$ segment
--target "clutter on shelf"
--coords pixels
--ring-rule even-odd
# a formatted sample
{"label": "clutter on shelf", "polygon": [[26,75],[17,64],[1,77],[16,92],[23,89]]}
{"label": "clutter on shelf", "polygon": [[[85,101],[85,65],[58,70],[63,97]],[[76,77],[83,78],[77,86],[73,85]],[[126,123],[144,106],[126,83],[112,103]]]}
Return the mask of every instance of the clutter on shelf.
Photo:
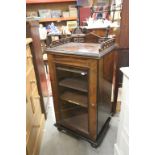
{"label": "clutter on shelf", "polygon": [[39,27],[39,32],[40,38],[41,40],[45,40],[47,36],[47,31],[45,27],[44,28],[42,24],[40,24]]}
{"label": "clutter on shelf", "polygon": [[53,24],[55,23],[51,23],[49,24],[45,27],[44,28],[42,24],[40,24],[39,30],[40,38],[41,40],[45,40],[47,38],[47,34],[49,37],[50,35],[53,36],[66,35],[70,35],[71,34],[70,30],[68,26],[64,26],[58,27]]}
{"label": "clutter on shelf", "polygon": [[90,28],[100,28],[115,27],[119,27],[119,24],[116,22],[113,23],[112,21],[105,19],[106,20],[102,19],[93,19],[92,17],[88,17],[90,18],[86,19],[87,26],[85,27]]}
{"label": "clutter on shelf", "polygon": [[53,24],[55,23],[52,23],[50,24],[46,27],[48,34],[58,35],[62,34],[61,33],[58,28]]}
{"label": "clutter on shelf", "polygon": [[76,9],[75,5],[69,5],[68,8],[68,10],[64,10],[64,11],[57,9],[58,10],[44,9],[40,9],[37,11],[27,11],[26,14],[27,17],[33,17],[48,18],[56,18],[65,17],[63,18],[72,17],[77,17],[77,7]]}

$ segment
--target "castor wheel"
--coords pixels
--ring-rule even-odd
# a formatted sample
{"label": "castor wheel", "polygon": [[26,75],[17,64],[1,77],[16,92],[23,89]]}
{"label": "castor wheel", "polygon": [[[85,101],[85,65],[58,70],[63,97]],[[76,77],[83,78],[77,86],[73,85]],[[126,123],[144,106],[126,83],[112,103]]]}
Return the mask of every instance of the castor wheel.
{"label": "castor wheel", "polygon": [[97,144],[93,143],[91,143],[91,145],[93,148],[97,148],[99,146]]}
{"label": "castor wheel", "polygon": [[57,130],[61,132],[63,130],[61,128],[57,128]]}

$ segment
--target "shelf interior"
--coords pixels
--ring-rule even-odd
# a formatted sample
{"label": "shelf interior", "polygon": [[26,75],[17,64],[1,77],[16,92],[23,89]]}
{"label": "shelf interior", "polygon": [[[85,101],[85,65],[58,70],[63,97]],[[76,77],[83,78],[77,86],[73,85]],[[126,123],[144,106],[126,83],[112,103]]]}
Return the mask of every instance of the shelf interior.
{"label": "shelf interior", "polygon": [[62,80],[59,82],[60,87],[61,86],[62,86],[77,90],[84,92],[88,92],[88,90],[87,81],[81,80],[83,79],[73,78],[66,78]]}
{"label": "shelf interior", "polygon": [[87,73],[88,72],[84,71],[77,69],[67,68],[61,67],[57,67],[57,70],[70,72],[79,74],[83,75],[87,75]]}
{"label": "shelf interior", "polygon": [[64,119],[63,122],[65,124],[68,126],[69,126],[74,129],[78,130],[86,134],[88,134],[88,113],[83,114],[79,115]]}
{"label": "shelf interior", "polygon": [[74,92],[66,91],[59,97],[63,100],[74,104],[79,105],[83,107],[88,107],[88,103],[86,102],[88,102],[87,97],[88,96],[84,95]]}

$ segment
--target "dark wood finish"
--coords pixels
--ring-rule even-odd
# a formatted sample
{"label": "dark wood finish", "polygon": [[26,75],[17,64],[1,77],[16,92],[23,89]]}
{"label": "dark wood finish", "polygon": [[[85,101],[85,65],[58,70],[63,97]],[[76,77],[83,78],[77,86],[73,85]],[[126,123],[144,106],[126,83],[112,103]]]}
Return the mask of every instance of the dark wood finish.
{"label": "dark wood finish", "polygon": [[92,32],[101,37],[107,37],[107,35],[115,34],[114,33],[113,28],[90,28],[85,30],[87,30],[87,34],[88,33]]}
{"label": "dark wood finish", "polygon": [[125,67],[129,66],[129,0],[123,0],[123,4],[122,8],[121,17],[120,30],[118,36],[117,35],[118,41],[118,47],[115,54],[116,58],[115,65],[114,75],[115,75],[113,79],[114,87],[114,101],[112,111],[114,114],[116,111],[117,100],[118,94],[118,88],[121,87],[122,79],[123,74],[121,73],[120,68],[121,67]]}
{"label": "dark wood finish", "polygon": [[121,19],[120,30],[119,43],[119,47],[125,49],[129,48],[129,0],[123,0],[123,5],[121,15]]}
{"label": "dark wood finish", "polygon": [[84,75],[88,73],[80,70],[74,69],[68,69],[60,67],[57,67],[57,69],[63,71],[67,71],[80,74],[84,74]]}
{"label": "dark wood finish", "polygon": [[39,23],[36,21],[31,21],[26,23],[27,29],[26,28],[27,33],[27,37],[31,37],[33,39],[33,43],[31,44],[31,48],[33,57],[33,61],[36,75],[37,79],[39,93],[41,101],[42,111],[45,115],[46,118],[47,116],[48,99],[46,103],[44,99],[49,97],[49,95],[47,83],[45,72],[43,58],[42,54],[41,45],[39,34]]}
{"label": "dark wood finish", "polygon": [[59,84],[61,86],[71,88],[75,90],[78,90],[84,92],[88,92],[88,88],[87,84],[84,80],[73,78],[67,78],[65,79],[60,81]]}
{"label": "dark wood finish", "polygon": [[114,97],[112,111],[114,114],[116,111],[117,101],[118,95],[118,91],[119,87],[122,87],[122,81],[123,75],[121,71],[120,72],[120,67],[125,67],[129,66],[129,50],[127,49],[119,49],[118,51],[118,48],[115,52],[115,57],[114,70],[114,74],[115,76],[113,78],[114,88],[113,86],[114,92]]}
{"label": "dark wood finish", "polygon": [[82,132],[87,135],[89,134],[88,131],[88,124],[84,122],[88,122],[88,115],[87,114],[83,114],[79,116],[74,116],[70,118],[68,118],[65,122],[66,124],[72,128],[75,128],[73,129],[78,130]]}
{"label": "dark wood finish", "polygon": [[58,90],[57,82],[58,84],[56,76],[55,72],[56,74],[56,69],[55,69],[56,67],[54,61],[53,55],[48,55],[48,62],[50,74],[51,86],[53,95],[54,105],[55,115],[56,121],[58,124],[61,120],[59,109],[59,104],[58,95],[59,97]]}
{"label": "dark wood finish", "polygon": [[110,115],[108,114],[111,113],[113,100],[113,88],[114,82],[113,84],[114,70],[115,56],[115,52],[114,50],[108,53],[101,59],[98,62],[99,69],[98,74],[98,135],[102,129],[102,125],[106,122],[106,115]]}
{"label": "dark wood finish", "polygon": [[[89,101],[91,106],[89,112],[92,116],[92,118],[89,123],[90,128],[89,126],[90,131],[89,131],[92,136],[94,136],[93,138],[94,138],[95,140],[96,136],[93,135],[96,135],[96,126],[93,125],[96,124],[96,94],[94,94],[94,90],[96,90],[96,78],[94,76],[96,76],[96,74],[92,72],[94,72],[94,68],[98,67],[97,66],[96,60],[92,61],[91,59],[86,59],[88,58],[83,59],[75,57],[65,56],[53,55],[54,56],[53,63],[72,66],[79,67],[89,68],[90,70],[90,74],[93,75],[92,77],[91,75],[90,81],[91,85],[91,89],[89,93]],[[56,105],[56,110],[57,108],[56,114],[60,116],[60,114],[57,114],[59,110],[58,101],[58,90],[56,93],[55,88],[57,89],[57,82],[55,81],[53,81],[52,86],[52,92],[56,94],[54,95],[53,93],[53,95],[57,101],[54,105]],[[50,74],[51,77],[55,78],[56,78],[55,73],[55,67],[53,68],[50,67],[51,73]],[[49,62],[48,60],[49,65],[49,67],[51,63],[51,59],[50,61],[51,56],[52,55],[48,54]],[[52,76],[52,72],[54,75],[54,77]],[[52,65],[56,66],[54,64]],[[95,86],[93,86],[94,84]]]}
{"label": "dark wood finish", "polygon": [[67,91],[63,93],[60,97],[61,99],[71,103],[79,105],[83,107],[87,107],[87,101],[88,103],[87,98],[87,96],[76,93],[69,91]]}
{"label": "dark wood finish", "polygon": [[[80,134],[96,144],[97,142],[98,136],[103,134],[107,125],[106,123],[110,118],[112,102],[111,103],[112,85],[113,80],[114,58],[114,51],[111,49],[114,49],[114,43],[107,40],[102,40],[102,38],[93,34],[83,36],[83,43],[80,43],[74,40],[77,37],[82,37],[80,36],[76,36],[70,39],[69,38],[69,42],[61,41],[56,44],[52,44],[51,47],[47,48],[46,51],[48,55],[48,60],[50,76],[52,81],[52,89],[54,100],[54,106],[55,110],[56,122],[58,128],[63,126],[73,131],[78,134]],[[81,80],[85,80],[86,85],[81,85],[84,81],[79,81],[78,78]],[[82,50],[85,51],[80,55],[77,53]],[[63,108],[63,104],[69,107],[68,109]],[[97,55],[90,55],[94,52],[97,52]],[[100,53],[105,53],[101,56]],[[72,103],[75,106],[71,106]]]}

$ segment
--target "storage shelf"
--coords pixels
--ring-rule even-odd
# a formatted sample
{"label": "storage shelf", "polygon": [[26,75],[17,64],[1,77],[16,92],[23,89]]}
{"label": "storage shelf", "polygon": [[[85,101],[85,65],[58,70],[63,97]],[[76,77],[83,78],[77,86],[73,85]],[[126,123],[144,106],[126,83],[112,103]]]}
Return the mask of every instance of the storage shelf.
{"label": "storage shelf", "polygon": [[45,22],[51,22],[54,21],[52,22],[57,21],[58,22],[63,21],[76,20],[77,20],[77,17],[62,17],[58,18],[43,18],[39,20],[40,23]]}
{"label": "storage shelf", "polygon": [[59,83],[59,85],[65,87],[77,90],[84,92],[88,92],[88,90],[87,81],[84,81],[80,79],[75,78],[77,79],[73,78],[68,78],[61,80]]}
{"label": "storage shelf", "polygon": [[76,2],[76,0],[26,0],[26,4],[31,4],[44,3],[56,3],[69,2]]}
{"label": "storage shelf", "polygon": [[78,105],[82,106],[83,107],[88,107],[87,100],[87,96],[86,95],[82,95],[74,92],[66,91],[61,95],[61,97],[60,98],[65,101]]}

